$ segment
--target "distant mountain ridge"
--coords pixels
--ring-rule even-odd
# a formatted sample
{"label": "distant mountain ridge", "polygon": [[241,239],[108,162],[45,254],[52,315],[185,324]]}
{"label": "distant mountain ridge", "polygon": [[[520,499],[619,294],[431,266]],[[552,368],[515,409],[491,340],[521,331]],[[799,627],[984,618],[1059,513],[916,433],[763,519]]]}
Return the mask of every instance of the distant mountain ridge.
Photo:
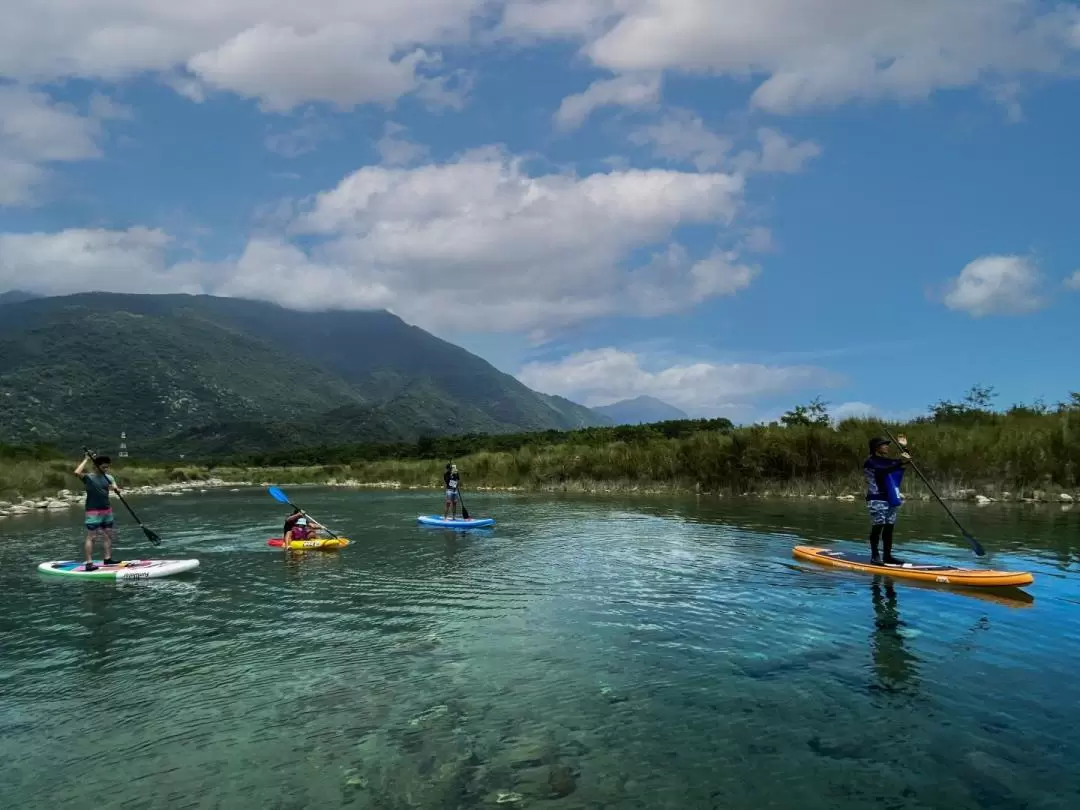
{"label": "distant mountain ridge", "polygon": [[89,439],[108,447],[124,429],[135,443],[159,453],[225,451],[269,441],[299,444],[413,440],[421,436],[473,432],[493,433],[575,428],[611,423],[606,418],[569,400],[537,393],[480,358],[384,311],[299,312],[264,302],[210,296],[91,293],[52,297],[7,293],[0,297],[0,440],[16,443],[51,441],[68,448]]}
{"label": "distant mountain ridge", "polygon": [[608,405],[591,408],[594,412],[616,424],[641,424],[666,421],[682,420],[690,418],[685,412],[663,401],[647,395],[642,395],[634,398],[623,400]]}

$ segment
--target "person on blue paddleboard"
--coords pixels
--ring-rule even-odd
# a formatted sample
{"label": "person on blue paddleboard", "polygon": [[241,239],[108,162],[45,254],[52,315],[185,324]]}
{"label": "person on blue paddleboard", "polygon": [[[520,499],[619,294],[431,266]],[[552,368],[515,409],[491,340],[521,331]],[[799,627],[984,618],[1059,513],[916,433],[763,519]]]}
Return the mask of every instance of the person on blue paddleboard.
{"label": "person on blue paddleboard", "polygon": [[92,561],[94,540],[100,538],[103,544],[104,556],[103,564],[112,565],[116,563],[111,556],[113,539],[115,539],[113,513],[110,500],[110,492],[118,492],[115,479],[109,472],[112,460],[107,456],[96,456],[97,465],[102,472],[85,473],[86,466],[94,460],[88,452],[73,472],[83,483],[86,491],[85,510],[85,525],[87,532],[84,546],[86,562],[84,570],[91,571],[98,568]]}
{"label": "person on blue paddleboard", "polygon": [[[890,440],[875,436],[869,442],[870,454],[863,464],[863,472],[867,485],[866,500],[871,522],[870,540],[871,564],[903,564],[892,553],[893,535],[898,509],[902,502],[899,488],[905,468],[910,461],[910,455],[905,451],[901,451],[901,459],[896,459],[888,455]],[[879,554],[879,543],[883,544],[884,555]],[[899,442],[907,444],[903,437],[898,437]]]}
{"label": "person on blue paddleboard", "polygon": [[445,493],[444,519],[451,517],[455,520],[457,517],[458,492],[460,484],[460,477],[457,466],[448,462],[443,476]]}

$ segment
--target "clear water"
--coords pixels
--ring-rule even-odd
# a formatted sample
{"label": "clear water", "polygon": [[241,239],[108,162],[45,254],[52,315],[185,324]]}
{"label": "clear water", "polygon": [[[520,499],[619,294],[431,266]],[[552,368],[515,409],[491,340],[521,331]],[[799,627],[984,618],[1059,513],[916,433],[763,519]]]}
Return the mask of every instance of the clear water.
{"label": "clear water", "polygon": [[[896,582],[799,563],[789,553],[795,543],[857,542],[865,530],[861,504],[471,496],[469,507],[500,518],[495,530],[460,533],[416,527],[415,515],[441,509],[439,496],[291,489],[295,500],[355,541],[346,551],[286,556],[264,543],[279,528],[282,510],[261,490],[139,500],[136,511],[166,539],[160,550],[145,546],[125,520],[123,556],[198,556],[203,566],[194,577],[125,584],[45,579],[34,564],[79,554],[79,513],[24,518],[0,523],[0,808],[430,808],[529,807],[829,810],[856,808],[1070,808],[1080,807],[1080,565],[1080,514],[1053,507],[970,508],[959,513],[992,552],[990,564],[1035,572],[1030,601]],[[903,554],[978,564],[934,504],[910,504],[897,531]]]}

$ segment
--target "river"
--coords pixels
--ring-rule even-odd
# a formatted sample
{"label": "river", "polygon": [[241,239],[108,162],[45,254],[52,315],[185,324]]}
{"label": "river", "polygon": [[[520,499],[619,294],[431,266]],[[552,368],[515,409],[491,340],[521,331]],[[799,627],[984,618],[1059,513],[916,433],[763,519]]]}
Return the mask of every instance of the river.
{"label": "river", "polygon": [[[417,527],[416,514],[442,509],[438,494],[286,488],[293,499],[354,542],[341,552],[286,555],[265,544],[279,529],[284,510],[259,489],[137,499],[132,506],[165,540],[160,548],[148,546],[117,503],[124,556],[198,557],[202,567],[192,576],[124,584],[44,578],[35,563],[80,555],[80,510],[6,520],[0,526],[0,764],[0,808],[204,808],[208,809],[553,807],[785,810],[1080,808],[1080,513],[1053,505],[959,508],[957,514],[988,549],[993,567],[1034,572],[1027,600],[908,583],[798,563],[789,552],[796,543],[859,545],[866,529],[863,503],[470,494],[469,509],[498,518],[495,529],[461,533]],[[896,553],[979,565],[938,506],[914,502],[903,509]]]}

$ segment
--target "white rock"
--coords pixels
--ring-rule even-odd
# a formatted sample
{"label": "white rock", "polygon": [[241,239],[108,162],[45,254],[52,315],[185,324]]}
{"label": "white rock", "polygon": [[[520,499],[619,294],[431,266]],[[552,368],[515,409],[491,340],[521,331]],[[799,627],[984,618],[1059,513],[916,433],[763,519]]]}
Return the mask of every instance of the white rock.
{"label": "white rock", "polygon": [[1071,494],[1065,493],[1059,493],[1059,501],[1063,503],[1074,503],[1074,498]]}
{"label": "white rock", "polygon": [[9,514],[14,515],[19,515],[29,513],[32,509],[32,507],[28,507],[23,504],[18,504],[12,506],[7,510]]}
{"label": "white rock", "polygon": [[50,510],[66,510],[70,508],[70,504],[64,501],[58,500],[52,500],[54,501],[49,501],[46,508]]}
{"label": "white rock", "polygon": [[993,501],[992,499],[984,495],[979,494],[975,496],[976,503],[980,505],[984,505],[992,503]]}
{"label": "white rock", "polygon": [[34,508],[39,509],[47,509],[49,501],[38,501],[34,503]]}

